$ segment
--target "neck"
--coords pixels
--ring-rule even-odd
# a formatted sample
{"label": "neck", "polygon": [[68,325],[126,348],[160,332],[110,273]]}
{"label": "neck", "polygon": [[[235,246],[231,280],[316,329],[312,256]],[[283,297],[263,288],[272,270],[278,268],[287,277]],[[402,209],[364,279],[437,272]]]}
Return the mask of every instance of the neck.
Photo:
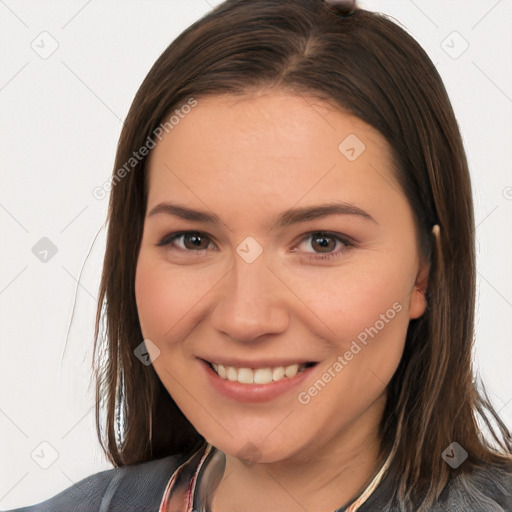
{"label": "neck", "polygon": [[319,436],[320,441],[311,444],[306,448],[284,460],[272,463],[261,463],[249,465],[231,455],[226,455],[226,463],[223,476],[213,495],[211,506],[212,512],[223,512],[235,510],[242,512],[276,511],[289,512],[300,510],[314,510],[318,512],[331,512],[349,503],[362,492],[376,473],[383,461],[380,455],[380,440],[378,434],[378,422],[369,422],[367,417],[362,423],[357,421],[328,441]]}

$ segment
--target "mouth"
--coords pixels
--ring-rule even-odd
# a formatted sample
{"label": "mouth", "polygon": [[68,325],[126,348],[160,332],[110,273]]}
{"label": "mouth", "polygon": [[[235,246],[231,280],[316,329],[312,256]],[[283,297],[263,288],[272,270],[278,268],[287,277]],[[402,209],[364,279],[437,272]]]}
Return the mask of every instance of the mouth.
{"label": "mouth", "polygon": [[318,362],[295,363],[284,366],[269,366],[256,368],[231,366],[229,365],[204,361],[221,379],[232,382],[237,382],[241,384],[269,384],[276,382],[290,379],[310,368],[316,365]]}

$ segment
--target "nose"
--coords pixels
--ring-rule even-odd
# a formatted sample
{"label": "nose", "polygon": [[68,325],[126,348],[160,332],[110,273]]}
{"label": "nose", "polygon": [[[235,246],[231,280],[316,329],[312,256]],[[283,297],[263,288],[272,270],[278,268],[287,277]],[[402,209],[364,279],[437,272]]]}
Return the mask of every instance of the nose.
{"label": "nose", "polygon": [[276,276],[267,266],[265,259],[261,256],[252,263],[248,263],[236,255],[232,268],[219,284],[219,288],[215,298],[216,303],[210,318],[214,328],[233,339],[242,342],[252,342],[265,335],[284,333],[289,326],[290,320],[286,305],[285,288]]}

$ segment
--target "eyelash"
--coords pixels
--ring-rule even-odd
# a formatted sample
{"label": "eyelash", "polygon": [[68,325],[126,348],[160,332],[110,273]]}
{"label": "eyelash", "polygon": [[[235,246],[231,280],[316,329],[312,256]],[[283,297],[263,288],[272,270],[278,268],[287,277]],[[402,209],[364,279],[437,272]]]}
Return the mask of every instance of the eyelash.
{"label": "eyelash", "polygon": [[[342,255],[349,249],[354,246],[354,243],[348,238],[335,233],[324,231],[314,231],[308,233],[303,237],[301,239],[297,245],[301,244],[305,241],[313,237],[313,235],[318,235],[333,239],[342,243],[344,248],[335,252],[323,253],[314,253],[315,255],[311,259],[318,260],[326,260],[336,258]],[[193,234],[203,236],[212,240],[209,236],[204,233],[197,231],[184,231],[172,233],[167,235],[158,242],[156,246],[161,247],[170,246],[176,240],[184,235]],[[204,253],[207,249],[194,250],[182,249],[180,248],[181,251],[189,252]]]}

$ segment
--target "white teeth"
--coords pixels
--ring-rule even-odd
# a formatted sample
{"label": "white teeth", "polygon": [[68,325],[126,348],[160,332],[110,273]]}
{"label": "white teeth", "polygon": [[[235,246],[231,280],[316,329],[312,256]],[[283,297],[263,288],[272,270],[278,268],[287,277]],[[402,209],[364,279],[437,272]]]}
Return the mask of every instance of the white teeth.
{"label": "white teeth", "polygon": [[273,369],[272,376],[272,380],[275,381],[282,379],[285,375],[285,368],[282,366],[281,366]]}
{"label": "white teeth", "polygon": [[237,369],[234,367],[228,367],[230,366],[226,367],[227,377],[228,380],[231,381],[237,381]]}
{"label": "white teeth", "polygon": [[222,378],[233,382],[237,382],[245,384],[267,384],[287,378],[292,378],[305,369],[306,365],[293,364],[286,367],[282,366],[271,368],[271,367],[254,369],[244,367],[240,368],[212,363],[212,366],[218,375]]}
{"label": "white teeth", "polygon": [[219,375],[221,377],[225,379],[227,378],[227,374],[226,369],[224,366],[219,364],[216,369],[214,364],[214,367]]}
{"label": "white teeth", "polygon": [[248,384],[252,384],[254,379],[254,375],[252,370],[248,368],[240,368],[237,373],[238,377],[238,382]]}
{"label": "white teeth", "polygon": [[285,369],[285,373],[286,377],[290,378],[295,376],[298,372],[299,365],[297,364],[292,364],[294,365],[287,366]]}
{"label": "white teeth", "polygon": [[273,373],[271,368],[259,368],[261,369],[257,369],[253,372],[254,374],[254,383],[259,384],[267,384],[273,381],[272,377]]}

